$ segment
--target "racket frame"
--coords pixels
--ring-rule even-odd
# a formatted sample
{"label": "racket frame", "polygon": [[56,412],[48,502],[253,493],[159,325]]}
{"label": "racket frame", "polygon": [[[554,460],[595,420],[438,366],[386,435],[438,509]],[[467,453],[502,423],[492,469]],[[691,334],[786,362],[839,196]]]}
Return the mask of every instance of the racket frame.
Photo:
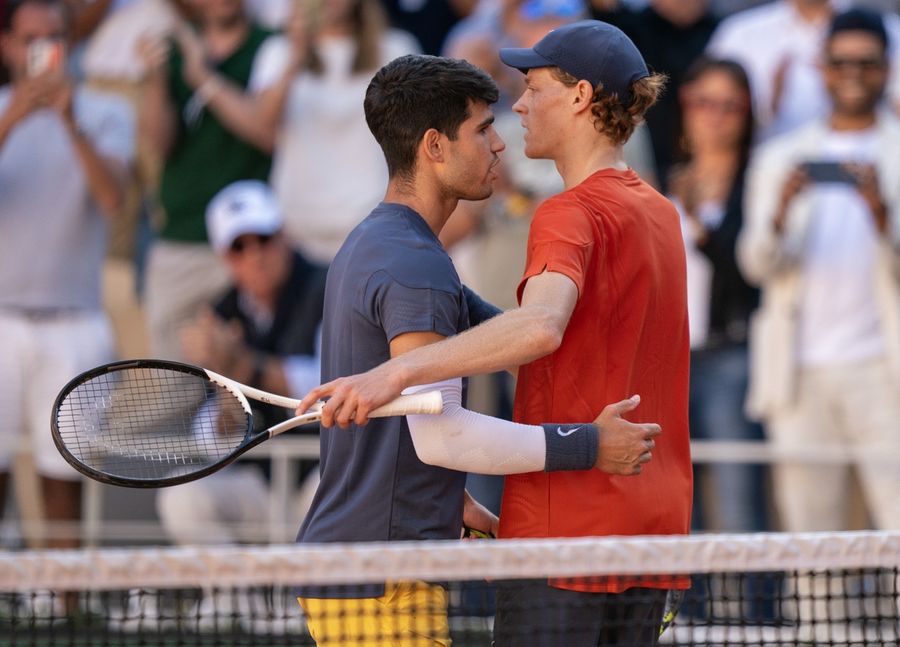
{"label": "racket frame", "polygon": [[[305,414],[291,418],[255,434],[252,429],[252,411],[247,397],[261,402],[289,409],[296,409],[300,400],[274,394],[244,385],[212,371],[175,361],[152,359],[133,359],[109,363],[83,372],[68,382],[58,395],[52,408],[50,424],[53,441],[61,455],[74,469],[88,477],[107,484],[135,488],[155,488],[173,486],[193,481],[213,473],[226,466],[251,449],[272,437],[291,429],[320,421],[323,402],[317,402]],[[79,460],[70,452],[62,438],[58,424],[59,411],[69,394],[79,386],[99,376],[128,369],[153,369],[179,371],[212,382],[224,388],[236,397],[247,414],[247,428],[243,439],[232,452],[213,464],[183,475],[156,479],[141,479],[116,476],[95,469]],[[405,402],[416,403],[414,413],[440,413],[442,406],[440,392],[436,391],[430,393],[404,396],[372,412],[369,417],[404,415],[396,412]]]}

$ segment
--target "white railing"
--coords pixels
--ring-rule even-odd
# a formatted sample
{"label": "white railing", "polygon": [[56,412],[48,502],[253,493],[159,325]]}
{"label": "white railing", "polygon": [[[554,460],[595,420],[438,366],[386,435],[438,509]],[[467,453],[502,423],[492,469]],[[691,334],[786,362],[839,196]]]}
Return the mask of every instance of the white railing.
{"label": "white railing", "polygon": [[[691,441],[692,459],[695,464],[766,464],[795,463],[819,465],[853,464],[862,462],[900,469],[900,452],[873,447],[854,447],[827,445],[798,447],[785,447],[762,441]],[[82,521],[73,523],[51,523],[30,519],[19,521],[4,519],[1,533],[6,536],[16,531],[27,537],[80,538],[85,545],[96,545],[102,542],[125,543],[167,542],[167,538],[159,524],[154,520],[126,521],[104,520],[102,484],[86,479],[84,491]],[[288,521],[291,496],[296,489],[298,461],[319,458],[319,441],[314,435],[280,437],[254,448],[248,456],[269,459],[271,463],[271,485],[267,529],[255,529],[260,541],[281,542],[290,541],[298,529]]]}

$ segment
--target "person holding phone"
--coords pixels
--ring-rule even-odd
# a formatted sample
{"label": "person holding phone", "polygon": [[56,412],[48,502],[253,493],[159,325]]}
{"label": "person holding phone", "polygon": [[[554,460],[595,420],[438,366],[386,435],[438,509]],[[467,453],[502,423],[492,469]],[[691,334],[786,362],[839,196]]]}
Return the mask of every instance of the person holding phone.
{"label": "person holding phone", "polygon": [[[100,273],[106,247],[106,219],[117,212],[132,154],[133,126],[130,109],[123,101],[81,88],[66,75],[65,44],[69,29],[69,14],[61,0],[21,0],[9,6],[0,30],[0,50],[12,81],[0,89],[0,238],[3,242],[0,269],[0,380],[4,385],[0,399],[5,421],[0,428],[0,503],[4,500],[6,479],[20,433],[29,431],[34,461],[41,480],[45,517],[55,521],[78,519],[80,504],[80,477],[59,455],[47,430],[47,414],[59,389],[75,374],[112,358],[114,340],[100,302]],[[72,543],[52,542],[58,546]]]}
{"label": "person holding phone", "polygon": [[[822,69],[832,108],[826,119],[776,139],[762,147],[752,161],[748,180],[746,220],[738,244],[738,261],[747,279],[762,288],[762,304],[752,323],[749,411],[766,423],[768,436],[779,446],[798,449],[828,445],[900,457],[900,297],[900,156],[900,126],[877,110],[888,79],[887,37],[881,15],[856,8],[833,18],[822,56]],[[842,530],[848,526],[849,465],[780,464],[774,468],[775,499],[785,531]],[[861,460],[856,466],[874,526],[883,529],[900,529],[900,468]]]}

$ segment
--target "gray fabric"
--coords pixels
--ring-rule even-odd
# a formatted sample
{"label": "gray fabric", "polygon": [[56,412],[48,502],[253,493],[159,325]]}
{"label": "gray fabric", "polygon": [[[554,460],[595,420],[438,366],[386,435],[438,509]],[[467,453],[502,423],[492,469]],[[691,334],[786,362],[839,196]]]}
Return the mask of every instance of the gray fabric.
{"label": "gray fabric", "polygon": [[[322,343],[322,382],[371,369],[390,358],[389,341],[406,332],[435,332],[448,337],[468,327],[468,311],[461,283],[450,259],[424,220],[415,211],[400,205],[382,203],[352,231],[332,263],[327,277]],[[321,428],[321,483],[297,539],[302,542],[373,541],[459,538],[465,474],[421,463],[416,456],[405,418],[373,419],[365,428]],[[320,594],[327,597],[357,597],[354,593],[339,594],[332,590]]]}
{"label": "gray fabric", "polygon": [[[107,229],[105,219],[91,196],[80,161],[61,119],[51,109],[35,111],[14,127],[0,150],[0,238],[3,242],[3,252],[0,256],[0,307],[28,310],[46,310],[55,308],[97,310],[101,306],[100,275],[106,247]],[[75,119],[98,153],[127,164],[131,157],[133,145],[133,119],[128,107],[122,100],[79,89],[74,98]],[[10,100],[11,87],[0,88],[0,115],[6,110]]]}

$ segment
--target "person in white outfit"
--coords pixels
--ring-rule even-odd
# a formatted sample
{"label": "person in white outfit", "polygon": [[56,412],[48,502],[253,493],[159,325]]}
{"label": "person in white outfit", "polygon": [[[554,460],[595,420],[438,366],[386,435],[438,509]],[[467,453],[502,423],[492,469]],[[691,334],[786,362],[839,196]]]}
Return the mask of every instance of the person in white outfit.
{"label": "person in white outfit", "polygon": [[[792,451],[834,446],[854,460],[873,525],[880,529],[900,530],[900,465],[883,462],[900,457],[900,194],[900,127],[893,117],[879,112],[878,105],[888,79],[887,40],[881,16],[860,9],[835,16],[825,45],[824,78],[833,106],[828,118],[771,141],[760,149],[750,168],[745,225],[738,242],[738,261],[748,280],[762,286],[762,303],[751,324],[749,412],[765,421],[768,435],[777,447]],[[847,529],[850,495],[850,465],[784,462],[774,466],[774,494],[783,528],[789,531],[826,531]],[[841,589],[853,586],[845,578],[801,577],[796,582],[799,639],[818,642],[830,637],[831,623],[859,614],[842,599]],[[884,591],[897,591],[895,582],[883,582]],[[895,626],[886,629],[897,638]]]}
{"label": "person in white outfit", "polygon": [[[369,131],[363,110],[365,91],[374,72],[393,58],[418,51],[415,39],[406,32],[387,28],[384,11],[377,0],[333,0],[322,4],[319,13],[311,15],[302,3],[297,4],[288,31],[295,47],[303,50],[301,69],[291,82],[287,94],[270,178],[285,216],[285,231],[288,238],[305,256],[314,262],[328,265],[350,231],[380,202],[387,179],[387,167],[381,150]],[[270,69],[277,75],[291,55],[287,46],[280,50],[270,49],[260,62],[263,75]]]}
{"label": "person in white outfit", "polygon": [[[749,412],[767,423],[767,432],[775,444],[793,448],[813,448],[828,445],[867,450],[866,456],[900,457],[900,185],[900,124],[877,108],[888,78],[885,29],[879,15],[859,9],[835,16],[825,47],[824,79],[832,102],[831,116],[764,145],[751,163],[745,224],[738,242],[738,261],[747,278],[762,287],[762,304],[752,324]],[[775,496],[784,528],[791,531],[839,530],[846,528],[850,469],[840,465],[780,464],[775,469]],[[863,459],[857,465],[874,526],[884,529],[900,529],[900,468]],[[806,164],[823,161],[836,163],[825,175]]]}
{"label": "person in white outfit", "polygon": [[[126,102],[83,88],[68,77],[63,50],[71,25],[64,3],[54,0],[25,0],[9,7],[0,30],[0,48],[12,82],[0,88],[0,240],[3,246],[0,263],[0,405],[4,421],[0,431],[0,505],[5,499],[6,478],[21,434],[28,432],[35,469],[41,475],[44,515],[53,521],[73,521],[80,517],[80,475],[60,457],[49,434],[49,413],[57,393],[76,374],[111,359],[114,351],[110,325],[101,308],[100,272],[106,247],[108,222],[118,210],[133,153],[134,123]],[[75,540],[50,542],[57,546],[77,544]]]}

